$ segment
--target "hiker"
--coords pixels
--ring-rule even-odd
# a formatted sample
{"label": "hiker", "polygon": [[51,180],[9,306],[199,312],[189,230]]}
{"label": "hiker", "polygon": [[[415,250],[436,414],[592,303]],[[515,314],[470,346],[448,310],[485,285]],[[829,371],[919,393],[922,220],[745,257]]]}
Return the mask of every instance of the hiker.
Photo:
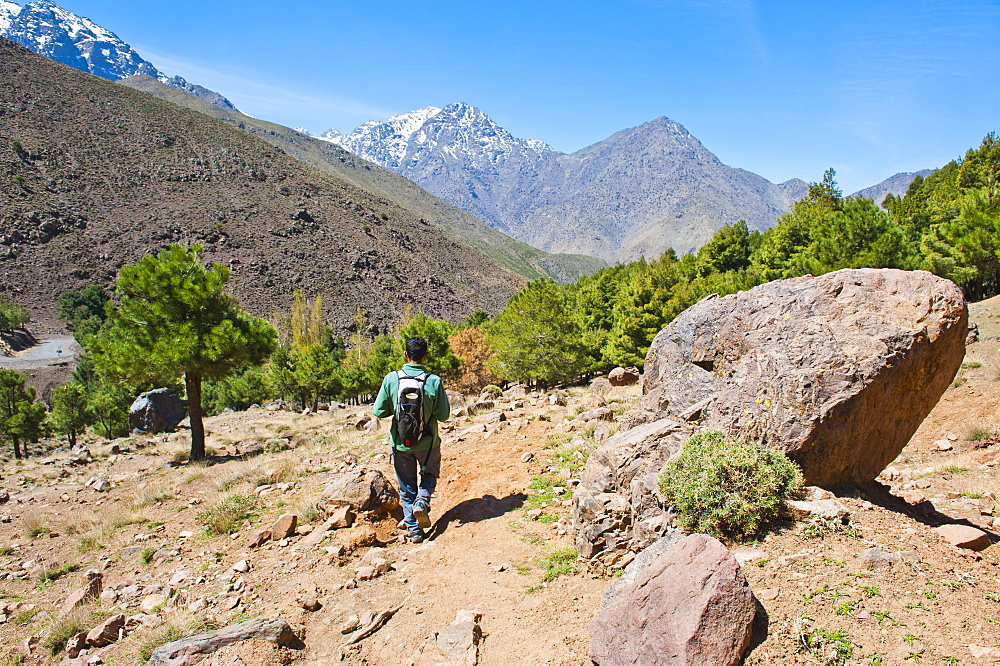
{"label": "hiker", "polygon": [[414,544],[426,539],[425,529],[430,527],[430,500],[439,476],[441,463],[440,442],[437,423],[447,419],[450,414],[449,402],[440,378],[427,370],[424,365],[428,352],[427,341],[421,337],[411,337],[406,341],[405,354],[406,361],[401,370],[386,374],[371,413],[380,418],[392,416],[390,436],[394,467],[401,496],[407,539]]}

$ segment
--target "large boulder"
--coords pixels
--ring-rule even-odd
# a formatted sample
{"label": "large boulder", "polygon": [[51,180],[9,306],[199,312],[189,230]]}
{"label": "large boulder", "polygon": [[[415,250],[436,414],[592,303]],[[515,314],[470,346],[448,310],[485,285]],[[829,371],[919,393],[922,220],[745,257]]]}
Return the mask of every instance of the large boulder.
{"label": "large boulder", "polygon": [[667,664],[682,666],[734,666],[739,663],[750,642],[753,622],[756,615],[756,600],[733,554],[718,540],[702,534],[694,534],[683,539],[660,554],[638,573],[634,582],[618,588],[590,624],[592,657],[599,666],[649,666]]}
{"label": "large boulder", "polygon": [[359,468],[341,473],[332,479],[317,501],[316,508],[321,518],[325,520],[335,515],[343,507],[348,507],[352,513],[380,510],[391,511],[399,506],[399,494],[382,473],[376,470],[367,470]]}
{"label": "large boulder", "polygon": [[179,397],[167,388],[160,388],[139,395],[131,405],[129,413],[129,428],[132,433],[155,433],[173,431],[185,417],[184,407]]}
{"label": "large boulder", "polygon": [[625,425],[666,417],[696,420],[704,427],[722,430],[736,437],[757,439],[784,452],[802,467],[806,483],[826,487],[872,481],[899,453],[948,386],[962,363],[968,318],[964,296],[956,284],[927,272],[886,269],[845,269],[817,277],[808,276],[769,283],[728,297],[706,299],[685,311],[655,337],[646,359],[642,403]]}

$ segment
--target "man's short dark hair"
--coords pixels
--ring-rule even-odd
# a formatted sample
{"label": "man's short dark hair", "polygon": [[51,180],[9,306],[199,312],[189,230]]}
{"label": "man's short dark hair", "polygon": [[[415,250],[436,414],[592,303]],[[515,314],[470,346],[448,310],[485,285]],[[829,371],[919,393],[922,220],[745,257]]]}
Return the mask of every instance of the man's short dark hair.
{"label": "man's short dark hair", "polygon": [[427,356],[428,350],[428,345],[426,340],[423,337],[417,336],[407,339],[405,347],[408,358],[413,361],[418,361],[422,360]]}

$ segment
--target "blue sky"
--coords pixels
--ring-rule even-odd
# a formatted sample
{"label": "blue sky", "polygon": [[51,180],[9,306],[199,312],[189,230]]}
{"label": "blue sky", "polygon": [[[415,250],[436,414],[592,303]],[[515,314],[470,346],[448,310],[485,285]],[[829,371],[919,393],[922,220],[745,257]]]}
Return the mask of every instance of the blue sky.
{"label": "blue sky", "polygon": [[999,1],[753,2],[742,0],[561,0],[489,2],[286,1],[175,0],[171,2],[122,2],[118,0],[62,0],[59,4],[114,31],[160,69],[221,92],[248,114],[290,126],[348,131],[362,122],[423,107],[461,101],[476,105],[517,136],[542,140],[567,153],[662,115],[678,121],[727,164],[753,171],[777,183],[796,176],[814,182],[832,165],[844,190],[849,193],[899,172],[940,166],[978,144],[986,133],[999,129],[1000,11]]}

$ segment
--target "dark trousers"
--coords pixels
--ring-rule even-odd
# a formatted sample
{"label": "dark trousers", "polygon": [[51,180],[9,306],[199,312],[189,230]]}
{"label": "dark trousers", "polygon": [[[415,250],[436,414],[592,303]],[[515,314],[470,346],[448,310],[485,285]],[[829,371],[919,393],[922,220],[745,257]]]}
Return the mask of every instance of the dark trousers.
{"label": "dark trousers", "polygon": [[405,524],[409,535],[415,535],[421,532],[413,515],[413,505],[419,501],[429,506],[431,496],[435,488],[440,471],[441,457],[440,445],[426,451],[393,451],[393,463],[400,492]]}

